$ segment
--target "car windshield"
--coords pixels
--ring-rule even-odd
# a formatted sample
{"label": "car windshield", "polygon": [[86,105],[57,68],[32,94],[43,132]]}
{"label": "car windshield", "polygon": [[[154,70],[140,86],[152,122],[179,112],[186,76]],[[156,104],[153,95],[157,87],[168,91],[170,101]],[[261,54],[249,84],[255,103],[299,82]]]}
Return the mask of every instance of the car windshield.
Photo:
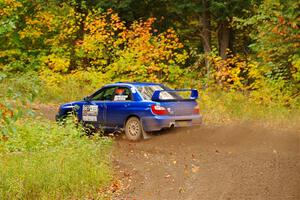
{"label": "car windshield", "polygon": [[158,90],[163,90],[160,94],[159,98],[162,100],[178,100],[182,99],[182,97],[176,93],[174,92],[167,91],[163,91],[164,90],[171,90],[171,89],[165,86],[161,85],[148,85],[146,86],[137,86],[138,91],[139,91],[143,98],[143,99],[147,100],[151,100],[152,97],[154,92]]}

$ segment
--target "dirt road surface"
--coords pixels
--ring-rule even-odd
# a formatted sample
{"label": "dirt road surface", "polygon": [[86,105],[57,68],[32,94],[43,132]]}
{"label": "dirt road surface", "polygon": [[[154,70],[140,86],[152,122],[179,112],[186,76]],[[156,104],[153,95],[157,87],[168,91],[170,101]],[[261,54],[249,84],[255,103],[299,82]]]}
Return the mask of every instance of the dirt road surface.
{"label": "dirt road surface", "polygon": [[174,131],[170,131],[154,136],[148,140],[136,143],[129,142],[123,139],[118,139],[115,144],[114,163],[116,174],[120,179],[123,191],[115,195],[113,199],[160,200],[231,200],[235,199],[276,200],[300,200],[300,131],[272,131],[244,124],[221,127],[203,127],[195,129],[182,129]]}
{"label": "dirt road surface", "polygon": [[[112,199],[118,200],[225,200],[300,200],[300,129],[282,131],[265,129],[258,126],[247,124],[215,127],[207,126],[191,129],[181,129],[162,132],[158,135],[154,135],[151,139],[135,143],[127,141],[120,136],[116,139],[113,155],[113,162],[118,188]],[[57,110],[55,106],[39,105],[34,109],[50,120],[54,120],[54,116]]]}

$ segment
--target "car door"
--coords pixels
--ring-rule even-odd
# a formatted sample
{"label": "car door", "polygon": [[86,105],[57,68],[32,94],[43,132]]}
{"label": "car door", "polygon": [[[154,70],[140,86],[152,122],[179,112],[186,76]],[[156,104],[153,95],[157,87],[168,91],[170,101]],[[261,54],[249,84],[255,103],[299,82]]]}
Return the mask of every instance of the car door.
{"label": "car door", "polygon": [[90,96],[89,100],[84,103],[82,107],[82,116],[81,118],[83,122],[93,125],[95,128],[99,128],[105,126],[105,102],[110,101],[112,100],[114,93],[114,91],[116,87],[112,86],[110,87],[106,87],[101,89],[92,95]]}
{"label": "car door", "polygon": [[129,115],[131,111],[131,106],[133,102],[132,99],[133,101],[131,90],[129,87],[123,86],[117,86],[119,87],[115,88],[114,95],[112,101],[109,101],[105,102],[106,106],[105,107],[106,111],[105,112],[105,123],[106,127],[113,128],[119,128],[123,127],[124,123],[124,122]]}

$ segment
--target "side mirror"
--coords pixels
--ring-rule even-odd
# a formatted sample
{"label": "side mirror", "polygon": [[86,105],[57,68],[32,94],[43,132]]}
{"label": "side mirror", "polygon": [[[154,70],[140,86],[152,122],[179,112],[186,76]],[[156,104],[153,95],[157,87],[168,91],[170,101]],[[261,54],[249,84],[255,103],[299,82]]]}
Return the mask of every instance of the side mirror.
{"label": "side mirror", "polygon": [[87,96],[82,99],[85,101],[90,101],[92,99],[88,96]]}
{"label": "side mirror", "polygon": [[197,90],[196,89],[192,89],[191,92],[190,100],[191,99],[197,99],[199,95]]}

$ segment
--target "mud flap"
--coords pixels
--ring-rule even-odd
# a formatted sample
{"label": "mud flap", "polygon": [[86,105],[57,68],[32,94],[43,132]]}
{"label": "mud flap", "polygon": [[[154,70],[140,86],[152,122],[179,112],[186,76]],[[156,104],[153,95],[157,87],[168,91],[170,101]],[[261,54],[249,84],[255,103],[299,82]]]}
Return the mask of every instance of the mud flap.
{"label": "mud flap", "polygon": [[145,139],[146,140],[151,138],[151,135],[147,133],[144,129],[144,128],[146,124],[144,119],[142,117],[141,119],[141,123],[140,121],[141,124],[142,130],[143,128],[142,133],[143,139]]}
{"label": "mud flap", "polygon": [[142,132],[143,134],[143,139],[146,140],[152,138],[150,134],[149,134],[143,130]]}

